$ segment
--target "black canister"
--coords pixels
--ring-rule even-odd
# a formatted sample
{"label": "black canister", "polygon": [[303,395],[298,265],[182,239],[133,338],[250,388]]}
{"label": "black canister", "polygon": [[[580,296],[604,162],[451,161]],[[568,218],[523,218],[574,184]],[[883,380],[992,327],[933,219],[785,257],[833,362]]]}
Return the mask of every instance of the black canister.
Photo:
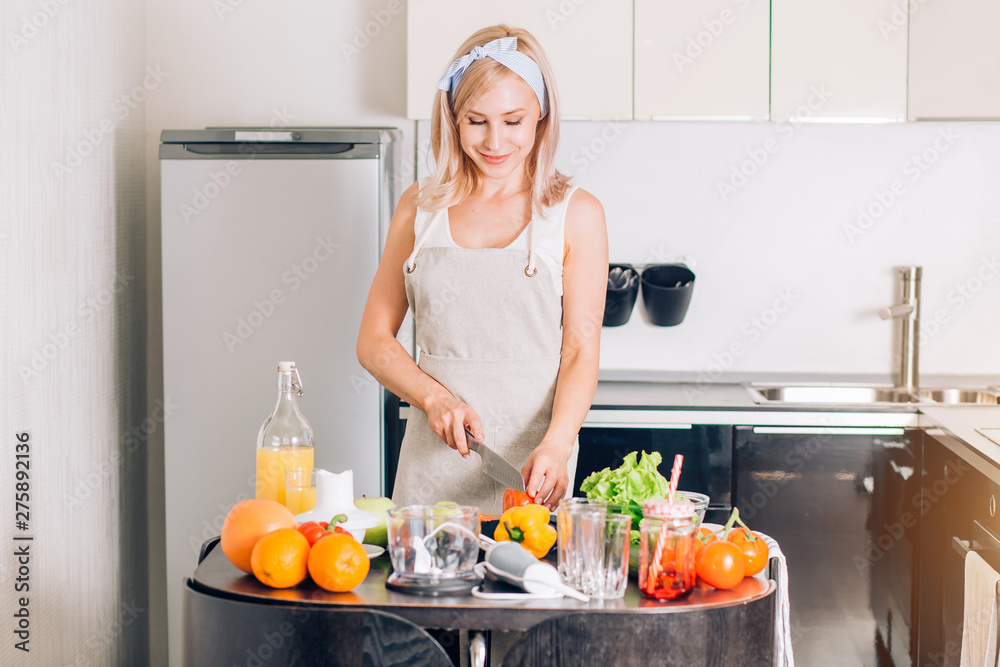
{"label": "black canister", "polygon": [[608,285],[602,326],[610,327],[619,326],[627,323],[637,299],[639,288],[638,272],[631,264],[609,264],[609,274],[616,268],[623,270],[624,280],[622,286],[612,286],[610,280]]}
{"label": "black canister", "polygon": [[682,322],[685,316],[692,296],[695,277],[694,273],[683,264],[656,264],[647,266],[641,273],[642,295],[645,308],[651,322],[659,326],[673,326]]}

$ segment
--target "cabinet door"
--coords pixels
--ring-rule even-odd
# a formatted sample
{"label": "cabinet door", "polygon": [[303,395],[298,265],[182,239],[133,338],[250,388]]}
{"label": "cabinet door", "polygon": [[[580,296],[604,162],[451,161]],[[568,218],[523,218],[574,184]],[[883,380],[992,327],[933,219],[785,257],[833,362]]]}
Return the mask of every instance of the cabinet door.
{"label": "cabinet door", "polygon": [[869,570],[871,607],[876,620],[876,650],[882,658],[880,664],[907,665],[915,663],[917,622],[916,588],[921,510],[921,471],[920,458],[923,433],[914,429],[904,438],[873,438],[873,492],[868,524],[870,547],[865,556],[865,567]]}
{"label": "cabinet door", "polygon": [[[849,435],[823,428],[737,427],[734,439],[736,475],[735,502],[749,526],[775,538],[787,556],[794,654],[798,664],[831,664],[832,655],[836,664],[866,665],[885,664],[887,638],[878,651],[878,621],[872,607],[879,598],[878,590],[891,591],[892,581],[879,582],[883,570],[872,567],[892,551],[894,561],[908,564],[907,552],[912,553],[912,536],[881,525],[886,515],[880,508],[900,508],[903,498],[885,498],[876,503],[881,491],[877,463],[884,449],[911,447],[899,429],[852,429]],[[893,620],[893,632],[909,638],[912,619],[904,616]],[[912,572],[912,565],[907,565],[904,582]],[[908,607],[905,599],[894,607]],[[904,639],[901,646],[909,648],[909,639]]]}
{"label": "cabinet door", "polygon": [[632,118],[632,43],[633,19],[632,4],[613,0],[590,0],[586,2],[563,0],[507,0],[501,3],[473,2],[466,0],[410,0],[408,4],[407,83],[407,116],[416,119],[429,118],[437,81],[450,64],[459,46],[476,31],[484,27],[501,23],[526,29],[539,41],[554,71],[563,118],[586,118],[594,120],[624,120]]}
{"label": "cabinet door", "polygon": [[[821,0],[772,0],[771,79],[771,120],[791,118],[872,120],[879,119],[902,121],[906,116],[907,53],[906,17],[895,9],[898,0],[841,0],[837,2],[825,2]],[[901,29],[890,31],[894,21],[902,21]]]}
{"label": "cabinet door", "polygon": [[949,0],[945,2],[922,2],[910,18],[909,41],[909,119],[914,120],[940,118],[1000,118],[1000,42],[997,38],[997,26],[1000,21],[1000,4],[994,0]]}
{"label": "cabinet door", "polygon": [[971,508],[964,485],[949,485],[947,481],[954,478],[950,471],[959,463],[957,456],[933,438],[926,436],[924,444],[922,492],[926,500],[921,518],[919,592],[919,605],[920,611],[918,637],[919,653],[942,667],[958,667],[960,660],[961,628],[954,624],[962,622],[964,591],[964,563],[955,552],[952,545],[953,538],[970,539],[972,524]]}
{"label": "cabinet door", "polygon": [[766,2],[750,0],[635,0],[635,119],[640,120],[680,118],[767,120],[769,111],[770,5]]}
{"label": "cabinet door", "polygon": [[[997,512],[997,502],[1000,497],[1000,486],[978,470],[971,460],[978,455],[969,451],[966,445],[944,434],[935,437],[925,436],[924,451],[924,471],[921,490],[923,515],[921,520],[919,601],[920,607],[919,652],[932,664],[944,667],[956,667],[960,664],[965,598],[965,557],[970,549],[975,550],[993,569],[1000,569],[1000,516]],[[993,463],[980,460],[980,464],[992,469]]]}

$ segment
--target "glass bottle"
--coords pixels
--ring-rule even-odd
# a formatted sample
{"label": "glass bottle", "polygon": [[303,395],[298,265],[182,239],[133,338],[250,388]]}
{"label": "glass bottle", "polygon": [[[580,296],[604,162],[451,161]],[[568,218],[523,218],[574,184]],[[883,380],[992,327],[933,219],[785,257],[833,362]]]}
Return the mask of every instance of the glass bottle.
{"label": "glass bottle", "polygon": [[672,599],[686,595],[693,589],[696,577],[695,560],[695,509],[692,502],[670,502],[663,500],[650,500],[645,503],[640,529],[639,562],[639,587],[645,596],[656,599]]}
{"label": "glass bottle", "polygon": [[294,362],[278,362],[278,392],[277,401],[273,411],[264,421],[260,429],[257,440],[255,498],[260,499],[270,499],[285,505],[286,470],[290,468],[314,468],[314,438],[312,428],[298,408],[296,397],[303,394],[301,381]]}

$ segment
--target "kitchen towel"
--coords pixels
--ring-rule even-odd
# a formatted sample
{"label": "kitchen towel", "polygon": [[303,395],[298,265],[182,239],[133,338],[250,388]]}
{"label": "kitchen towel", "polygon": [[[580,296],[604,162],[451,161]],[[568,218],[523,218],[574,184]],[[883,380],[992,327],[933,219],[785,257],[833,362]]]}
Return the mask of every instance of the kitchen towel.
{"label": "kitchen towel", "polygon": [[961,658],[960,667],[996,667],[998,663],[998,584],[1000,584],[1000,576],[976,551],[969,551],[965,559],[964,616]]}
{"label": "kitchen towel", "polygon": [[778,605],[778,612],[775,617],[774,646],[774,666],[779,667],[794,667],[794,660],[790,624],[790,607],[788,587],[789,585],[787,561],[778,544],[773,538],[758,532],[757,534],[765,540],[769,550],[769,561],[777,561],[772,564],[771,574],[777,585]]}
{"label": "kitchen towel", "polygon": [[[789,579],[788,575],[787,560],[776,541],[771,537],[757,531],[753,531],[766,542],[769,552],[768,556],[770,569],[766,568],[758,577],[768,576],[775,581],[778,599],[774,625],[774,667],[794,667],[794,661],[790,622]],[[701,525],[714,531],[722,529],[722,525],[706,522]]]}

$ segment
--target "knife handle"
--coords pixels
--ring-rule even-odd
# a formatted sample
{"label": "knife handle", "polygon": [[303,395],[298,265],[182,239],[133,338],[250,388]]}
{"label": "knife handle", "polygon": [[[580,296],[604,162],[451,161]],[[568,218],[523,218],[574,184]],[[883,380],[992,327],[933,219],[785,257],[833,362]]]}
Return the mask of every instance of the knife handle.
{"label": "knife handle", "polygon": [[471,432],[466,427],[465,431],[467,435],[467,439],[468,445],[470,450],[479,453],[478,450],[480,443]]}

